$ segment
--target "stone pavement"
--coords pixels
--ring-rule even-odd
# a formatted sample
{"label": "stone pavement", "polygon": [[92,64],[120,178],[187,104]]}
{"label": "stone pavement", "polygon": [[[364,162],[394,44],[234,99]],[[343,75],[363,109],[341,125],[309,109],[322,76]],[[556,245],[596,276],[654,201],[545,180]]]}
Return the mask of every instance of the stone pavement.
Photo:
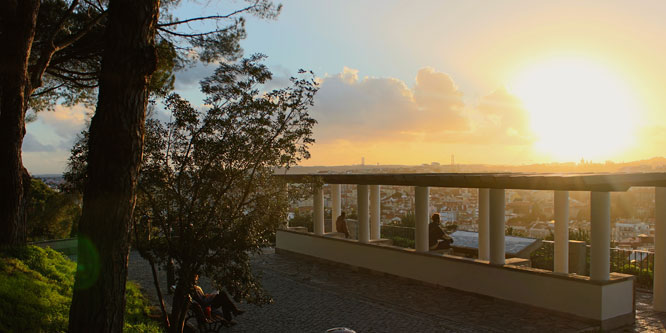
{"label": "stone pavement", "polygon": [[[232,332],[323,332],[327,329],[340,326],[352,328],[358,332],[514,332],[518,331],[561,332],[598,331],[598,327],[560,314],[510,302],[448,289],[426,285],[410,280],[353,269],[294,255],[278,254],[268,248],[263,255],[256,256],[253,260],[253,266],[256,272],[262,274],[262,283],[276,301],[272,304],[259,307],[247,304],[239,305],[248,312],[236,319],[239,324],[225,330]],[[666,314],[651,312],[651,294],[637,293],[637,319],[635,325],[614,330],[618,332],[664,332],[666,325]],[[129,279],[139,282],[147,292],[153,303],[158,304],[149,267],[134,250],[130,256]],[[162,286],[166,286],[164,271],[160,273]]]}

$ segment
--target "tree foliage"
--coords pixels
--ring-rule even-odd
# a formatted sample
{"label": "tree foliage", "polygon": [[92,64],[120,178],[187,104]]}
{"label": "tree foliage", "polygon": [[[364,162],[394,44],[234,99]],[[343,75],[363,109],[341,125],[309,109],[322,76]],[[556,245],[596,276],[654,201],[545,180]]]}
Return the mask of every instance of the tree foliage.
{"label": "tree foliage", "polygon": [[[140,176],[135,221],[137,246],[146,257],[162,265],[174,259],[178,283],[170,321],[174,327],[181,325],[187,308],[185,297],[193,286],[195,273],[202,273],[212,278],[220,289],[224,288],[236,298],[259,304],[270,301],[250,269],[250,256],[269,244],[277,227],[286,220],[288,195],[286,185],[273,176],[276,171],[286,169],[309,157],[308,147],[313,143],[312,129],[316,122],[307,112],[318,88],[313,74],[301,71],[299,77],[291,79],[291,86],[270,91],[260,90],[273,75],[261,62],[264,56],[256,55],[236,62],[221,64],[213,75],[201,81],[201,89],[207,95],[204,108],[196,108],[177,94],[170,94],[163,103],[171,118],[167,123],[154,118],[147,120],[143,162]],[[66,178],[71,189],[80,188],[85,182],[86,135],[84,132],[73,149]],[[301,196],[309,190],[293,185],[290,190],[294,196]]]}
{"label": "tree foliage", "polygon": [[219,289],[225,288],[236,298],[259,304],[269,301],[250,269],[250,255],[268,244],[279,223],[286,220],[287,208],[286,185],[273,176],[276,168],[287,168],[309,156],[308,148],[314,141],[311,137],[315,120],[308,115],[308,107],[312,105],[317,85],[312,75],[292,79],[292,86],[263,93],[258,88],[271,78],[271,73],[259,62],[263,56],[254,56],[235,63],[221,64],[212,76],[201,82],[202,91],[206,94],[206,111],[199,111],[175,93],[166,99],[166,107],[173,117],[166,124],[155,119],[148,120],[143,167],[139,183],[138,209],[151,220],[151,227],[143,232],[152,234],[148,246],[152,256],[163,264],[172,259],[176,262],[178,282],[174,298],[174,310],[171,319],[177,326],[186,306],[184,295],[189,294],[193,286],[195,274],[201,272],[215,281]]}
{"label": "tree foliage", "polygon": [[[90,107],[95,106],[104,41],[104,35],[108,19],[108,1],[72,0],[41,0],[37,21],[37,28],[29,57],[31,86],[29,105],[30,109],[29,120],[35,119],[37,111],[52,110],[56,104],[71,105],[81,103]],[[273,19],[279,15],[281,7],[268,0],[249,0],[247,5],[228,13],[182,19],[175,17],[172,12],[182,1],[168,0],[161,3],[160,18],[156,33],[158,64],[149,84],[152,97],[164,97],[173,90],[174,72],[198,61],[207,62],[236,60],[243,54],[239,42],[246,37],[244,13],[266,19]]]}
{"label": "tree foliage", "polygon": [[50,188],[42,181],[38,179],[32,179],[30,191],[30,201],[27,213],[27,227],[28,239],[33,241],[47,239],[58,239],[70,237],[72,233],[72,229],[76,226],[81,213],[81,209],[79,204],[80,199],[77,195],[73,194],[60,193]]}
{"label": "tree foliage", "polygon": [[[58,104],[69,106],[81,103],[91,108],[96,103],[108,21],[108,1],[84,0],[5,1],[0,7],[0,40],[11,52],[5,52],[2,63],[0,81],[0,115],[3,119],[3,141],[7,147],[2,150],[1,160],[6,161],[8,172],[0,180],[6,190],[2,201],[7,203],[0,207],[0,225],[5,235],[1,240],[4,245],[25,243],[25,214],[30,177],[22,162],[20,149],[25,133],[25,122],[36,119],[38,111],[51,110]],[[157,67],[150,79],[148,86],[151,98],[164,97],[173,90],[174,72],[197,61],[210,62],[236,60],[242,53],[239,41],[245,37],[244,15],[248,14],[263,18],[276,18],[282,8],[268,0],[248,0],[247,5],[230,13],[180,19],[173,16],[170,11],[180,4],[180,0],[166,0],[154,5],[160,12],[160,22],[153,27],[156,34]],[[208,24],[192,28],[200,23]]]}

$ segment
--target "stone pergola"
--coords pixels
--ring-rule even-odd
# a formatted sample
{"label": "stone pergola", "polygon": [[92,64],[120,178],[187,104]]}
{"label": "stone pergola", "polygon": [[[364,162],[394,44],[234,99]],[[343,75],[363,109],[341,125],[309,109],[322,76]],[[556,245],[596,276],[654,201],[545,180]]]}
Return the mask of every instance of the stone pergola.
{"label": "stone pergola", "polygon": [[[610,192],[627,190],[632,187],[654,187],[656,212],[655,227],[654,292],[653,308],[658,311],[666,311],[666,173],[600,173],[580,174],[500,173],[414,173],[350,174],[317,173],[313,174],[289,174],[275,175],[290,183],[311,183],[314,177],[331,186],[332,215],[334,219],[340,215],[340,184],[357,184],[359,232],[359,243],[369,243],[380,238],[380,185],[414,186],[415,190],[415,246],[416,252],[428,252],[429,187],[478,188],[479,242],[479,259],[488,261],[490,265],[500,266],[505,264],[505,189],[554,191],[555,244],[554,263],[554,273],[568,274],[568,251],[569,191],[589,191],[591,199],[591,231],[590,280],[602,283],[611,279],[610,268]],[[324,204],[322,187],[317,187],[313,194],[314,222],[314,234],[324,235]],[[331,224],[335,232],[335,223]]]}

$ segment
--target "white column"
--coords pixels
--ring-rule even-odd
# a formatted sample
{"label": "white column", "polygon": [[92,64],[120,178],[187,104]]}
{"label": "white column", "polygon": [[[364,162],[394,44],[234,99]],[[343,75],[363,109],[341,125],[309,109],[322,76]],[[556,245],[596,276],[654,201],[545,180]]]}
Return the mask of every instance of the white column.
{"label": "white column", "polygon": [[590,277],[593,280],[605,281],[609,280],[610,268],[610,192],[591,192],[591,232]]}
{"label": "white column", "polygon": [[429,252],[429,235],[428,228],[429,218],[428,214],[429,200],[429,187],[423,187],[417,186],[415,189],[415,249],[419,252]]}
{"label": "white column", "polygon": [[568,268],[569,256],[569,234],[568,230],[569,218],[569,195],[568,191],[554,191],[554,218],[555,222],[554,245],[554,272],[567,274],[569,270]]}
{"label": "white column", "polygon": [[479,188],[478,191],[478,259],[482,260],[489,260],[490,256],[489,255],[489,189],[485,188]]}
{"label": "white column", "polygon": [[655,190],[655,206],[656,210],[655,219],[655,248],[653,284],[653,307],[655,311],[659,311],[666,312],[666,187],[657,187]]}
{"label": "white column", "polygon": [[380,207],[380,185],[371,185],[370,188],[370,238],[374,240],[380,239],[380,216],[381,212]]}
{"label": "white column", "polygon": [[[283,187],[284,193],[285,193],[287,198],[289,198],[289,183],[284,183]],[[290,226],[289,221],[290,221],[288,215],[286,218],[285,228],[286,226],[287,230]]]}
{"label": "white column", "polygon": [[341,184],[330,184],[331,191],[332,211],[332,224],[331,232],[337,232],[336,223],[337,218],[341,215]]}
{"label": "white column", "polygon": [[505,189],[489,189],[489,234],[490,264],[497,265],[505,265]]}
{"label": "white column", "polygon": [[357,199],[358,221],[358,238],[359,242],[365,243],[369,243],[369,212],[368,205],[369,201],[368,192],[368,185],[363,185],[359,184],[357,187]]}
{"label": "white column", "polygon": [[321,186],[316,186],[313,190],[313,225],[314,233],[318,235],[324,235],[324,209],[323,190]]}

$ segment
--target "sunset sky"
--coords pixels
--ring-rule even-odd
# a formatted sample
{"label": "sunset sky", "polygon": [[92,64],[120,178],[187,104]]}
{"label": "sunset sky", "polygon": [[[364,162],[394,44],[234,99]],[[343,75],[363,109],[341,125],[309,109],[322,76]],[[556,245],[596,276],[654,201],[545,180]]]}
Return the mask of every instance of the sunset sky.
{"label": "sunset sky", "polygon": [[[274,86],[285,85],[287,78],[301,68],[313,70],[322,81],[312,113],[319,123],[315,128],[316,144],[311,148],[312,158],[303,165],[335,165],[358,164],[364,156],[366,164],[417,164],[434,162],[447,163],[453,153],[457,163],[522,164],[586,159],[601,162],[606,160],[627,161],[666,155],[666,19],[666,2],[662,1],[547,1],[304,1],[284,1],[283,12],[276,21],[262,21],[250,18],[247,23],[248,37],[242,44],[247,54],[261,52],[268,56],[267,63],[275,75]],[[31,173],[62,173],[73,139],[86,122],[86,109],[58,107],[56,112],[40,114],[39,119],[29,125],[23,148],[25,165]],[[213,71],[214,66],[199,66],[177,75],[176,90],[190,99],[193,104],[202,104],[197,82]],[[215,13],[217,9],[206,1],[199,1],[202,5],[180,9],[179,16]]]}

